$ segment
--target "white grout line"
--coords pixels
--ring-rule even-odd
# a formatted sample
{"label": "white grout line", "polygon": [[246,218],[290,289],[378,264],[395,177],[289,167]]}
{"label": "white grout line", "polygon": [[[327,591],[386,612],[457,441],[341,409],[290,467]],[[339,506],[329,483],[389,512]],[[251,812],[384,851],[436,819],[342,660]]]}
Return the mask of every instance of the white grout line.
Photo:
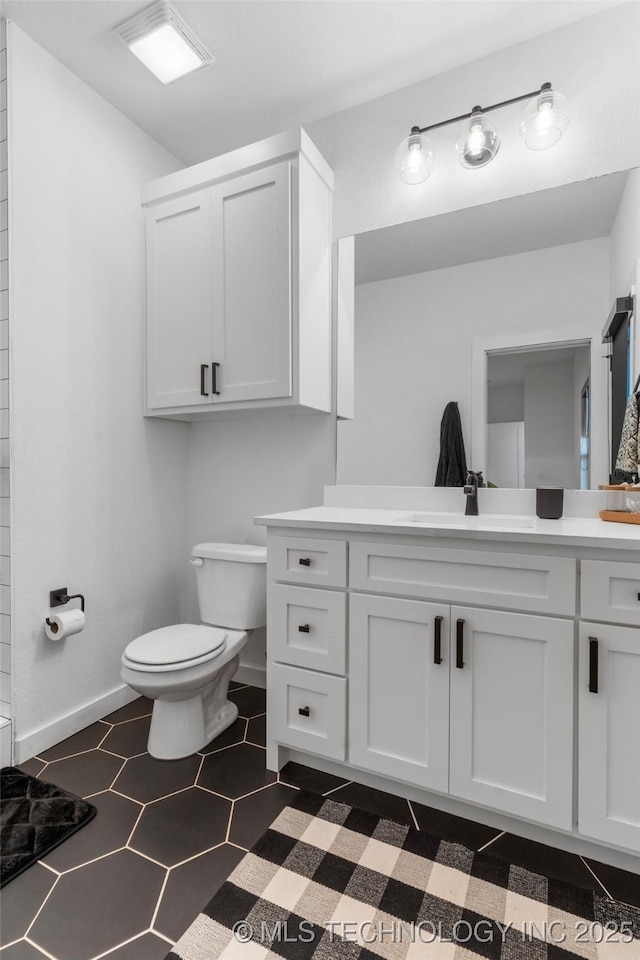
{"label": "white grout line", "polygon": [[408,799],[407,798],[407,802],[413,820],[415,828],[419,830],[420,828],[412,805],[410,800]]}
{"label": "white grout line", "polygon": [[219,798],[229,801],[233,802],[233,798],[224,795],[216,792],[207,787],[200,784],[195,783],[195,788],[211,794]]}
{"label": "white grout line", "polygon": [[19,937],[18,939],[14,940],[9,943],[3,944],[1,950],[5,950],[21,942],[26,938],[23,937]]}
{"label": "white grout line", "polygon": [[148,931],[166,942],[172,947],[175,945],[175,941],[169,938],[155,929]]}
{"label": "white grout line", "polygon": [[117,772],[115,776],[111,782],[108,789],[111,789],[122,772],[126,764],[127,760],[122,758],[117,759],[122,759],[122,763]]}
{"label": "white grout line", "polygon": [[169,876],[169,870],[166,870],[165,876],[160,890],[154,911],[150,923],[150,928],[153,929],[159,910],[160,905],[164,895]]}
{"label": "white grout line", "polygon": [[277,779],[271,783],[265,785],[238,797],[234,798],[220,794],[200,784],[196,784],[196,788],[201,789],[227,800],[234,802],[234,803],[254,795],[275,785],[278,781]]}
{"label": "white grout line", "polygon": [[68,874],[76,871],[81,868],[103,860],[112,855],[126,849],[125,845],[122,845],[117,848],[101,855],[81,863],[62,872],[62,875],[68,875]]}
{"label": "white grout line", "polygon": [[479,848],[476,852],[481,852],[485,850],[490,846],[496,841],[505,835],[506,831],[502,831],[485,844]]}
{"label": "white grout line", "polygon": [[595,879],[602,888],[606,895],[611,901],[615,899],[609,892],[605,886],[597,875],[582,856],[579,856],[579,858]]}
{"label": "white grout line", "polygon": [[231,802],[231,807],[229,815],[227,824],[227,828],[225,836],[225,842],[229,842],[230,831],[234,813],[235,809],[235,800]]}
{"label": "white grout line", "polygon": [[160,802],[161,801],[185,792],[193,788],[198,785],[194,783],[187,786],[174,791],[173,792],[151,800],[143,803],[144,807],[146,807]]}
{"label": "white grout line", "polygon": [[61,871],[58,871],[42,860],[38,860],[37,862],[43,867],[45,868],[56,875],[59,876],[61,875]]}
{"label": "white grout line", "polygon": [[130,718],[126,720],[116,721],[103,721],[108,722],[114,727],[120,726],[127,723],[137,720],[145,719],[152,716],[152,712],[148,712],[150,713],[140,715],[140,716]]}
{"label": "white grout line", "polygon": [[124,848],[132,852],[153,863],[161,868],[166,871],[169,869],[166,864],[161,863],[148,855],[137,849],[128,845]]}
{"label": "white grout line", "polygon": [[127,838],[126,843],[126,847],[131,842],[133,835],[136,829],[145,810],[146,806],[147,805],[143,804],[140,810],[133,826]]}
{"label": "white grout line", "polygon": [[225,845],[226,841],[221,841],[221,842],[201,851],[194,855],[189,857],[184,860],[177,863],[168,868],[168,872],[170,872],[185,865],[203,855],[211,852]]}
{"label": "white grout line", "polygon": [[122,947],[135,942],[148,933],[152,932],[150,928],[121,943],[120,943],[115,947],[110,948],[106,951],[90,959],[93,960],[102,960],[102,958],[107,958],[112,955]]}
{"label": "white grout line", "polygon": [[41,956],[46,957],[51,959],[49,960],[58,960],[54,956],[34,941],[30,939],[25,935],[24,940],[26,942],[40,953]]}
{"label": "white grout line", "polygon": [[326,797],[335,792],[345,787],[353,784],[353,781],[349,781],[344,783],[343,783],[322,794],[323,797]]}
{"label": "white grout line", "polygon": [[232,841],[227,841],[230,845],[247,853],[249,852],[249,849],[242,846]]}
{"label": "white grout line", "polygon": [[[111,787],[106,791],[101,792],[110,792],[138,805],[144,807],[145,805],[143,802],[129,796]],[[95,794],[91,796],[96,796],[99,794]]]}
{"label": "white grout line", "polygon": [[59,875],[55,880],[51,887],[51,888],[43,900],[38,909],[27,928],[24,937],[26,939],[37,919],[51,895],[60,880]]}

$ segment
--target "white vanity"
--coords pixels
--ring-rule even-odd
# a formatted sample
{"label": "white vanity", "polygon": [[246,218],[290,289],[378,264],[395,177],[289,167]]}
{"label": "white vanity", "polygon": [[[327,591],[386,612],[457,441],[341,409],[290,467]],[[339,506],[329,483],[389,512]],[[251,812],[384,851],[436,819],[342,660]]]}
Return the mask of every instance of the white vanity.
{"label": "white vanity", "polygon": [[[268,766],[275,771],[292,759],[505,829],[640,870],[640,786],[640,540],[638,528],[585,517],[538,521],[531,508],[521,515],[487,515],[487,506],[507,491],[481,491],[480,518],[465,518],[462,491],[438,491],[450,507],[459,496],[458,513],[423,508],[428,490],[400,490],[404,509],[392,509],[363,488],[327,488],[326,506],[258,518],[268,529]],[[579,495],[583,510],[598,494]],[[522,502],[532,491],[516,491]]]}

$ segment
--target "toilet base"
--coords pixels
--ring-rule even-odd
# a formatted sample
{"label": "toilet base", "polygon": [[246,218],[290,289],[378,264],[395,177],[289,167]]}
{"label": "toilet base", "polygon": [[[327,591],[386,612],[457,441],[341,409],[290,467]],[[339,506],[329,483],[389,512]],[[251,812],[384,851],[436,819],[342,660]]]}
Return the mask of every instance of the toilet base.
{"label": "toilet base", "polygon": [[238,714],[237,705],[228,700],[228,686],[239,665],[239,654],[223,666],[203,691],[185,699],[173,699],[157,698],[154,703],[148,741],[148,753],[157,760],[174,760],[189,756],[199,751],[236,721]]}

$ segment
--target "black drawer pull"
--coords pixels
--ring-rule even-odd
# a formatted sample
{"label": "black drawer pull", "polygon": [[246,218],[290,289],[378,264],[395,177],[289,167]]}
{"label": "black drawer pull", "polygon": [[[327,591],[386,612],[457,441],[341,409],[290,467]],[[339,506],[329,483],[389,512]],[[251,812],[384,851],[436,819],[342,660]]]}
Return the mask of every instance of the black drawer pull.
{"label": "black drawer pull", "polygon": [[205,380],[206,376],[206,372],[208,368],[208,364],[200,364],[200,390],[201,396],[208,397],[209,394],[205,391],[205,387],[206,383]]}
{"label": "black drawer pull", "polygon": [[299,565],[304,565],[302,566],[310,567],[311,563],[311,559],[309,558],[300,558],[299,561]]}
{"label": "black drawer pull", "polygon": [[598,669],[599,665],[598,648],[598,639],[590,636],[589,641],[589,675],[588,688],[589,692],[598,694]]}
{"label": "black drawer pull", "polygon": [[212,374],[212,395],[218,395],[221,393],[217,388],[217,368],[221,365],[217,362],[211,362]]}
{"label": "black drawer pull", "polygon": [[436,616],[434,620],[434,664],[438,665],[442,663],[441,639],[443,616]]}
{"label": "black drawer pull", "polygon": [[458,619],[456,625],[456,668],[461,669],[464,667],[464,626],[465,622],[464,619]]}
{"label": "black drawer pull", "polygon": [[303,716],[308,717],[310,716],[310,709],[308,706],[304,707],[299,708],[298,713]]}
{"label": "black drawer pull", "polygon": [[308,634],[310,633],[310,625],[308,624],[298,625],[298,632]]}

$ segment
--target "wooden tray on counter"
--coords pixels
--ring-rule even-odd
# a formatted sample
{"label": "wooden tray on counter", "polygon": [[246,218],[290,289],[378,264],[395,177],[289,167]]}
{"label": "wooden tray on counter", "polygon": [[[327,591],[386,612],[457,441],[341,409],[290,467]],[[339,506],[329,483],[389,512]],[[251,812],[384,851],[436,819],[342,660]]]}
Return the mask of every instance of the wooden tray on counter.
{"label": "wooden tray on counter", "polygon": [[600,518],[605,521],[609,521],[636,524],[640,524],[640,514],[634,513],[627,511],[601,510],[599,513]]}

